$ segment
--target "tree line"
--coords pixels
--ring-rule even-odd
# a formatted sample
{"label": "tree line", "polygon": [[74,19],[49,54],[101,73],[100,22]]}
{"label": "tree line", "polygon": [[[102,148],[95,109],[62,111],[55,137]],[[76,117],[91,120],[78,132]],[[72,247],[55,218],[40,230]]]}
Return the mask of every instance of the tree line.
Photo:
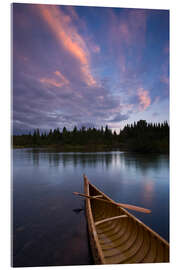
{"label": "tree line", "polygon": [[107,125],[99,129],[94,127],[95,128],[90,128],[82,127],[79,129],[75,126],[73,130],[69,130],[65,127],[61,130],[58,128],[44,132],[41,132],[38,128],[28,134],[20,135],[13,135],[13,146],[26,147],[54,146],[60,149],[77,148],[91,149],[98,148],[102,149],[108,147],[117,147],[128,150],[132,151],[143,152],[169,152],[169,126],[167,122],[161,123],[148,123],[144,120],[141,120],[136,123],[129,125],[128,123],[117,135],[116,131],[112,132]]}
{"label": "tree line", "polygon": [[132,125],[126,125],[120,134],[120,141],[126,143],[131,151],[140,152],[165,152],[169,153],[169,126],[166,120],[164,123],[148,123],[144,120],[140,120]]}

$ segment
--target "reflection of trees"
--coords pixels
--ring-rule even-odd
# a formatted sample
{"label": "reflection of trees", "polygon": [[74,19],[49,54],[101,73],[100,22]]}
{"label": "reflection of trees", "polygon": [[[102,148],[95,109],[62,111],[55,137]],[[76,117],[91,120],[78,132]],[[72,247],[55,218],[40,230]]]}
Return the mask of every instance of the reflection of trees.
{"label": "reflection of trees", "polygon": [[51,166],[57,167],[59,166],[63,166],[64,168],[70,165],[74,167],[81,166],[82,168],[91,167],[95,168],[96,166],[100,167],[104,168],[104,167],[108,168],[112,161],[115,157],[113,153],[109,152],[93,152],[89,153],[79,152],[63,152],[65,153],[60,152],[45,150],[36,148],[36,149],[27,150],[30,159],[31,157],[32,159],[34,164],[38,166],[39,165],[39,161],[47,161],[50,167]]}
{"label": "reflection of trees", "polygon": [[39,166],[39,152],[38,155],[34,149],[31,153],[32,153],[32,157],[33,163],[35,166]]}
{"label": "reflection of trees", "polygon": [[146,171],[151,168],[155,170],[159,170],[161,166],[168,168],[169,166],[169,159],[168,155],[146,154],[123,152],[125,153],[115,152],[62,152],[54,151],[46,149],[39,149],[35,148],[37,149],[26,150],[28,153],[28,159],[32,158],[34,165],[39,166],[39,162],[47,161],[47,166],[52,166],[57,167],[62,166],[65,168],[69,166],[75,167],[75,168],[79,166],[83,168],[94,168],[98,167],[103,169],[104,168],[109,168],[109,166],[115,166],[116,167],[120,165],[128,169],[134,168],[137,170]]}
{"label": "reflection of trees", "polygon": [[[169,156],[167,155],[150,154],[146,154],[130,153],[126,152],[121,155],[121,162],[123,162],[127,168],[131,168],[133,167],[142,171],[145,171],[149,169],[150,168],[154,168],[152,169],[158,170],[162,165],[162,163],[164,168],[164,166],[168,168],[169,166]],[[165,165],[166,162],[166,166]]]}

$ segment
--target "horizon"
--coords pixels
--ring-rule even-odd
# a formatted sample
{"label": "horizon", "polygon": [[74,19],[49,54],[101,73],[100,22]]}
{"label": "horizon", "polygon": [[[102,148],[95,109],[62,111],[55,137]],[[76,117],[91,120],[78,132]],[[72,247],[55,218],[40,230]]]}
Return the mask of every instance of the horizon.
{"label": "horizon", "polygon": [[12,128],[13,133],[23,134],[24,132],[37,129],[46,130],[66,127],[69,131],[75,126],[79,127],[83,126],[87,127],[92,126],[99,128],[107,125],[113,131],[119,132],[125,125],[133,123],[145,118],[147,122],[169,123],[169,10],[124,8],[94,7],[36,4],[23,4],[17,3],[12,5],[13,23],[13,114]]}
{"label": "horizon", "polygon": [[148,125],[152,125],[165,124],[167,123],[169,127],[169,122],[166,120],[162,122],[147,122],[146,120],[140,119],[140,120],[136,122],[127,124],[122,128],[116,129],[117,130],[112,130],[108,125],[99,127],[91,126],[79,126],[81,127],[74,126],[74,127],[70,129],[66,128],[66,126],[53,128],[54,129],[50,128],[49,130],[47,129],[41,129],[37,128],[32,130],[25,130],[24,133],[11,134],[14,136],[29,135],[33,135],[33,133],[39,131],[40,135],[44,134],[42,133],[48,134],[50,131],[50,129],[53,133],[55,130],[59,130],[61,133],[65,127],[68,132],[71,132],[75,129],[73,128],[77,128],[77,131],[81,131],[79,130],[84,129],[87,131],[89,129],[94,129],[99,130],[103,129],[104,132],[106,128],[106,127],[113,132],[115,131],[117,135],[120,135],[120,132],[123,131],[124,127],[129,126],[136,124],[136,126],[139,121],[145,121],[147,124]]}

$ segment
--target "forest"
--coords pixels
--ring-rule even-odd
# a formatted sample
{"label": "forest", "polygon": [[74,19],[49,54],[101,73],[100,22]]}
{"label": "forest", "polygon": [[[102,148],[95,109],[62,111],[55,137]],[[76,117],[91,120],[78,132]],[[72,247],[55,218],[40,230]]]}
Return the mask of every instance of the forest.
{"label": "forest", "polygon": [[58,128],[44,132],[36,129],[28,134],[20,135],[12,135],[12,141],[13,147],[52,147],[58,150],[66,151],[70,150],[95,151],[110,150],[115,149],[131,151],[135,152],[152,153],[169,153],[169,126],[167,122],[161,123],[147,123],[146,120],[139,120],[138,122],[134,122],[134,124],[127,124],[117,135],[116,131],[112,132],[112,131],[107,125],[99,129],[94,127],[95,128],[90,128],[82,127],[79,129],[75,126],[73,130],[69,130],[65,127],[61,130]]}

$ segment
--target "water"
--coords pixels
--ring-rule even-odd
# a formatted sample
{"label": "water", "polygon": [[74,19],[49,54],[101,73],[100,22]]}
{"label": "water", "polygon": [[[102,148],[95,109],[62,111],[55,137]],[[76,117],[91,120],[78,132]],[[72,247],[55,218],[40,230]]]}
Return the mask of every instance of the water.
{"label": "water", "polygon": [[149,155],[135,154],[117,151],[111,152],[75,153],[62,153],[50,150],[42,149],[13,149],[13,179],[12,183],[13,227],[12,235],[13,243],[13,265],[18,267],[33,266],[81,265],[88,265],[93,263],[89,245],[87,227],[84,210],[84,199],[79,198],[72,194],[73,191],[83,192],[83,180],[82,176],[84,172],[91,182],[116,201],[119,202],[133,204],[153,210],[151,214],[145,214],[132,211],[131,212],[167,240],[169,241],[169,157],[166,155]]}

